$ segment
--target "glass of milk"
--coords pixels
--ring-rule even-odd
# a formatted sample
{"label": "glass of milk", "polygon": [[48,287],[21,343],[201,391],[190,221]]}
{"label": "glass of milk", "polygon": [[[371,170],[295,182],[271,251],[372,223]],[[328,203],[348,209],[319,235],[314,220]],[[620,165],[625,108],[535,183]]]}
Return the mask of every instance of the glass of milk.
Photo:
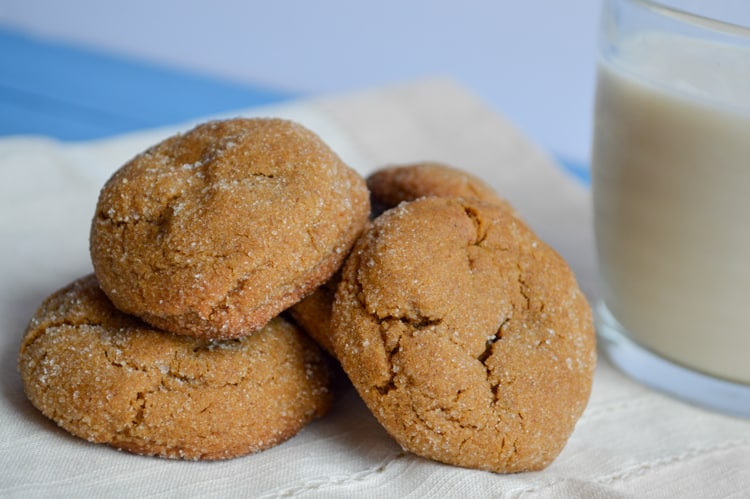
{"label": "glass of milk", "polygon": [[596,240],[601,279],[601,299],[596,306],[597,329],[602,347],[612,362],[623,371],[646,384],[699,405],[750,418],[750,0],[718,0],[657,2],[646,0],[605,0],[602,11],[592,157],[592,184]]}

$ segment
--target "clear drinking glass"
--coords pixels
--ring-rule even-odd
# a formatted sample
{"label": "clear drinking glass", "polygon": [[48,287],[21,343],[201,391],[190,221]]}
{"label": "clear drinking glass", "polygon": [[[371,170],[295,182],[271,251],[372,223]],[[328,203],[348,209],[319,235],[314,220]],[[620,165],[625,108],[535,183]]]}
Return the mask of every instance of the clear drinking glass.
{"label": "clear drinking glass", "polygon": [[603,349],[614,364],[633,377],[649,385],[695,403],[740,416],[750,417],[750,2],[743,0],[672,1],[668,4],[646,0],[605,0],[601,22],[592,158],[592,184],[596,241],[601,275],[601,300],[596,306],[597,329]]}

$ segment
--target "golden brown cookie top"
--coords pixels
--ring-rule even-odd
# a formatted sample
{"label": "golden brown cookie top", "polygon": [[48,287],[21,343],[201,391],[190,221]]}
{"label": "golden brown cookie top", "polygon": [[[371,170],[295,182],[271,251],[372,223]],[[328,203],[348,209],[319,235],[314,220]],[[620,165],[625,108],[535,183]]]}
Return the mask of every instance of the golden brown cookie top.
{"label": "golden brown cookie top", "polygon": [[561,451],[588,400],[595,363],[595,342],[590,309],[566,263],[514,215],[499,207],[469,199],[424,198],[403,204],[383,214],[357,242],[345,266],[333,307],[332,340],[337,358],[373,414],[404,448],[425,457],[460,466],[503,472],[542,469]]}
{"label": "golden brown cookie top", "polygon": [[439,162],[421,162],[417,163],[390,166],[379,169],[368,176],[366,181],[371,193],[371,199],[374,213],[378,214],[405,201],[412,201],[426,196],[474,198],[496,205],[510,207],[506,201],[496,193],[494,189],[479,178],[465,171]]}
{"label": "golden brown cookie top", "polygon": [[90,246],[94,268],[102,287],[117,307],[159,327],[181,334],[218,338],[238,337],[255,330],[324,281],[336,270],[370,215],[368,193],[363,179],[343,162],[317,135],[296,123],[278,119],[235,119],[205,123],[184,134],[173,136],[143,152],[119,169],[102,188],[92,224]]}
{"label": "golden brown cookie top", "polygon": [[104,443],[135,453],[186,459],[224,459],[265,449],[291,437],[312,419],[323,415],[331,404],[330,371],[318,348],[289,323],[277,317],[256,334],[235,340],[215,341],[175,335],[157,330],[137,319],[116,310],[91,275],[74,282],[46,299],[29,324],[19,352],[19,368],[27,396],[40,411],[70,433],[93,442]]}

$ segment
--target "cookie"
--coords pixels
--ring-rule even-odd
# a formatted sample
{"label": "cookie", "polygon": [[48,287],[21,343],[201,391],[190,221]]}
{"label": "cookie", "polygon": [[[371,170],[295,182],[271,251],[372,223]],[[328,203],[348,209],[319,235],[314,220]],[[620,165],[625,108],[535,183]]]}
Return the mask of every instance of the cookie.
{"label": "cookie", "polygon": [[371,200],[373,211],[376,215],[404,201],[410,201],[426,196],[474,198],[510,209],[510,205],[489,186],[479,178],[469,173],[439,162],[422,162],[417,163],[385,167],[374,172],[367,177],[366,182],[371,194]]}
{"label": "cookie", "polygon": [[27,397],[43,414],[77,437],[136,453],[170,458],[215,460],[229,458],[263,450],[290,438],[314,418],[322,416],[331,405],[330,370],[316,345],[287,321],[276,318],[256,334],[233,340],[213,341],[172,334],[157,330],[134,317],[118,311],[100,289],[94,276],[90,274],[47,298],[30,322],[20,348],[19,369]]}
{"label": "cookie", "polygon": [[372,413],[403,448],[423,457],[458,466],[504,472],[539,470],[548,465],[561,451],[588,401],[596,359],[594,332],[590,308],[569,267],[554,250],[538,239],[520,219],[502,208],[476,200],[431,197],[405,203],[381,215],[359,239],[343,269],[333,307],[331,339],[338,360]]}
{"label": "cookie", "polygon": [[252,333],[328,279],[340,265],[369,218],[369,195],[363,178],[345,164],[317,135],[296,123],[278,119],[235,119],[203,123],[187,133],[170,137],[129,161],[108,180],[100,194],[90,233],[91,258],[102,289],[120,310],[137,316],[156,327],[178,334],[217,339],[235,338]]}

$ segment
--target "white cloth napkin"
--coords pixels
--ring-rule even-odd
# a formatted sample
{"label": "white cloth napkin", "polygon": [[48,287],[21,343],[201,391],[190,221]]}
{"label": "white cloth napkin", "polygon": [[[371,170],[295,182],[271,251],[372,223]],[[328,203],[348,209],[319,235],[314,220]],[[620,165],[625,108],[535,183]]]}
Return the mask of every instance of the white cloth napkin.
{"label": "white cloth napkin", "polygon": [[[18,346],[28,320],[45,296],[92,269],[88,253],[88,230],[98,191],[111,172],[139,151],[185,126],[149,131],[93,142],[68,144],[31,136],[0,139],[0,238],[0,497],[83,497],[106,496],[151,497],[279,497],[605,497],[750,497],[750,422],[701,410],[646,389],[618,373],[600,356],[591,400],[561,456],[542,472],[501,475],[443,465],[403,452],[369,413],[351,386],[338,398],[331,413],[285,443],[258,454],[221,462],[178,462],[132,455],[73,438],[42,416],[24,397],[16,366]],[[590,299],[597,293],[588,191],[568,177],[512,126],[463,89],[447,80],[428,80],[353,94],[294,103],[286,106],[240,111],[235,115],[272,115],[295,119],[317,132],[350,164],[364,174],[381,165],[431,159],[446,162],[478,174],[511,201],[536,231],[569,261]]]}

